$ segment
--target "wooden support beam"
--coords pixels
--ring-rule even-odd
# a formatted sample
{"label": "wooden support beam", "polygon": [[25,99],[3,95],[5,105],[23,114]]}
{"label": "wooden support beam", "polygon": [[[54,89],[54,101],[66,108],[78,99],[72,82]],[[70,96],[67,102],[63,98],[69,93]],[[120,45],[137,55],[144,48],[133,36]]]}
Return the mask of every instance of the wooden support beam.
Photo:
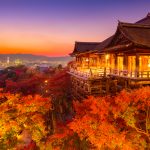
{"label": "wooden support beam", "polygon": [[123,69],[126,70],[127,70],[128,66],[128,56],[125,54],[123,58]]}
{"label": "wooden support beam", "polygon": [[139,54],[136,54],[136,77],[139,77]]}
{"label": "wooden support beam", "polygon": [[106,81],[106,94],[109,94],[110,84],[110,78],[107,78]]}
{"label": "wooden support beam", "polygon": [[115,64],[115,69],[119,68],[118,67],[118,61],[117,54],[114,54]]}
{"label": "wooden support beam", "polygon": [[124,84],[126,90],[128,87],[128,80],[123,81],[125,82],[125,86]]}

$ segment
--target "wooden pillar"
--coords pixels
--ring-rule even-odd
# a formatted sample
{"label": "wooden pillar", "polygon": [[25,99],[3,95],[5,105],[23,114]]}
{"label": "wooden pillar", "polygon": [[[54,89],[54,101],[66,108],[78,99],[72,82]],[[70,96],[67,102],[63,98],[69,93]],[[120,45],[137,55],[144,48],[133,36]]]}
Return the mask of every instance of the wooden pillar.
{"label": "wooden pillar", "polygon": [[79,67],[82,68],[82,57],[79,57]]}
{"label": "wooden pillar", "polygon": [[117,88],[118,80],[115,79],[114,82],[115,94],[117,92]]}
{"label": "wooden pillar", "polygon": [[88,88],[88,92],[91,96],[91,82],[89,81],[87,81]]}
{"label": "wooden pillar", "polygon": [[106,81],[106,94],[109,94],[110,82],[110,78],[107,78]]}
{"label": "wooden pillar", "polygon": [[118,63],[117,54],[114,54],[115,64],[115,69],[119,68],[118,67]]}
{"label": "wooden pillar", "polygon": [[101,55],[98,55],[97,67],[99,68],[103,66],[101,66],[102,64],[101,59]]}
{"label": "wooden pillar", "polygon": [[104,69],[104,77],[106,77],[106,66]]}
{"label": "wooden pillar", "polygon": [[128,87],[128,80],[125,80],[125,89],[129,88]]}
{"label": "wooden pillar", "polygon": [[123,59],[123,69],[126,70],[128,69],[128,57],[125,53]]}
{"label": "wooden pillar", "polygon": [[102,81],[101,79],[99,85],[100,83],[100,90],[99,88],[100,92],[100,96],[103,92],[102,89]]}
{"label": "wooden pillar", "polygon": [[84,64],[83,57],[80,56],[80,61],[81,67],[82,69],[84,65],[82,64]]}
{"label": "wooden pillar", "polygon": [[136,77],[140,76],[139,75],[139,54],[136,54],[136,74],[137,72]]}
{"label": "wooden pillar", "polygon": [[75,68],[76,70],[79,63],[79,58],[80,57],[76,56],[76,63]]}

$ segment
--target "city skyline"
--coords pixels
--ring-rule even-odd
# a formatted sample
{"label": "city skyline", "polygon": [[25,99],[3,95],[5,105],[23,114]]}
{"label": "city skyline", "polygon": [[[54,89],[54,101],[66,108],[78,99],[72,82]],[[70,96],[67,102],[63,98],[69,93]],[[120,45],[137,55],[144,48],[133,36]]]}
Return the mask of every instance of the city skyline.
{"label": "city skyline", "polygon": [[0,15],[1,19],[0,30],[0,54],[9,53],[21,53],[25,54],[27,53],[39,55],[52,56],[63,56],[67,55],[72,52],[75,41],[94,41],[99,42],[114,34],[118,20],[125,22],[135,22],[140,19],[145,17],[149,11],[150,1],[146,0],[145,1],[135,0],[131,1],[127,0],[120,1],[118,0],[114,1],[108,0],[107,1],[101,0],[88,0],[84,1],[76,0],[68,1],[70,0],[57,0],[53,1],[49,0],[41,1],[43,0],[28,0],[24,1],[16,0],[1,0],[0,5]]}

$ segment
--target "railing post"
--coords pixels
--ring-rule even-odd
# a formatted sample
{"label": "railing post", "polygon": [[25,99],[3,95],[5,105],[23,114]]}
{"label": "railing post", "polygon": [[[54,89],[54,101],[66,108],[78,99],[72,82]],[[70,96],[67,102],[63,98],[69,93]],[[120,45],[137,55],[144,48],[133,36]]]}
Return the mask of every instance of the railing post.
{"label": "railing post", "polygon": [[106,66],[104,69],[104,77],[106,77]]}
{"label": "railing post", "polygon": [[93,76],[91,68],[89,72],[90,77],[92,77]]}
{"label": "railing post", "polygon": [[131,79],[132,78],[133,72],[131,70],[130,75]]}
{"label": "railing post", "polygon": [[139,54],[136,54],[136,77],[139,77]]}
{"label": "railing post", "polygon": [[137,79],[138,75],[137,71],[135,71],[135,72],[135,76]]}

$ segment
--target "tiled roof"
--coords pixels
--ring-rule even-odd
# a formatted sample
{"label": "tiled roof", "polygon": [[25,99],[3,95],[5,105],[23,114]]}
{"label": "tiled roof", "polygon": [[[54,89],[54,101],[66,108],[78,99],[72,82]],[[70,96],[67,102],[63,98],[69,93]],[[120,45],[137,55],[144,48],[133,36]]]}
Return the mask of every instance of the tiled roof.
{"label": "tiled roof", "polygon": [[95,47],[101,43],[99,42],[75,42],[75,46],[74,49],[73,54],[78,53],[83,53],[88,51],[95,50]]}
{"label": "tiled roof", "polygon": [[133,24],[125,23],[119,23],[119,26],[120,30],[125,37],[127,37],[128,41],[129,40],[135,44],[139,45],[144,46],[150,47],[150,25]]}
{"label": "tiled roof", "polygon": [[148,13],[146,17],[136,22],[135,24],[141,24],[150,25],[150,13]]}

